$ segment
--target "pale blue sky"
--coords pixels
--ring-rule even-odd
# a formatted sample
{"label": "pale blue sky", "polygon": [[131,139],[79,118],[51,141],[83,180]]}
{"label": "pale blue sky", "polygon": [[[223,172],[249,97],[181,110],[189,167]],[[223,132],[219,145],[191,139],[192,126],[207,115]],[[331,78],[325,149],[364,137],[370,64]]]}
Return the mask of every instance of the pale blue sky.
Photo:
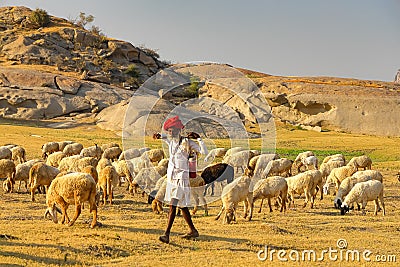
{"label": "pale blue sky", "polygon": [[158,50],[161,58],[175,62],[206,61],[218,62],[275,75],[292,76],[322,76],[345,77],[373,80],[393,81],[395,74],[400,67],[400,0],[337,0],[333,1],[317,0],[251,0],[245,1],[233,0],[229,1],[205,0],[199,1],[177,0],[162,1],[148,0],[137,1],[133,0],[70,0],[66,1],[46,0],[1,0],[0,6],[24,5],[32,9],[41,8],[45,10],[51,15],[64,18],[75,18],[81,12],[95,16],[94,25],[98,26],[107,36]]}

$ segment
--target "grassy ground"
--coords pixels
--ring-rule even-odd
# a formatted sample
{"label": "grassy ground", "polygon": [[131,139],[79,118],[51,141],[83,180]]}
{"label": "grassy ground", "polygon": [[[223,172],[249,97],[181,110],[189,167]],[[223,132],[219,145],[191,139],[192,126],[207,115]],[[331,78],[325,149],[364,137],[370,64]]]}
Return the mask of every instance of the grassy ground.
{"label": "grassy ground", "polygon": [[[321,160],[325,155],[341,152],[348,157],[366,153],[373,159],[373,168],[383,172],[385,183],[385,196],[387,216],[373,216],[374,203],[367,204],[367,215],[363,216],[356,211],[341,217],[333,207],[333,196],[325,196],[324,201],[317,200],[315,209],[300,208],[303,199],[296,199],[297,207],[284,213],[270,212],[264,208],[262,213],[254,213],[253,221],[249,222],[240,217],[243,210],[239,208],[237,224],[227,225],[213,219],[221,207],[219,201],[209,204],[210,216],[204,216],[201,208],[193,219],[201,235],[196,241],[182,239],[177,235],[187,231],[183,218],[177,217],[172,231],[171,244],[167,245],[158,242],[158,236],[162,234],[167,222],[166,213],[158,215],[152,213],[144,198],[139,194],[133,196],[128,194],[123,186],[116,189],[114,205],[99,206],[99,221],[102,225],[94,229],[88,228],[91,217],[86,207],[73,227],[56,224],[43,218],[45,208],[45,195],[38,195],[34,204],[24,189],[11,194],[0,193],[0,266],[167,266],[242,266],[246,265],[267,266],[293,265],[304,266],[314,265],[333,266],[397,266],[400,259],[399,247],[400,213],[397,208],[400,204],[399,187],[395,174],[400,168],[399,138],[390,138],[329,132],[320,133],[300,130],[295,128],[277,127],[277,150],[281,155],[293,159],[299,151],[314,150]],[[2,121],[0,128],[0,144],[13,143],[25,146],[29,159],[41,156],[41,144],[50,141],[72,140],[80,142],[87,146],[112,142],[121,143],[121,139],[110,132],[103,131],[92,125],[84,125],[71,129],[52,129],[43,124],[30,124]],[[326,249],[323,260],[316,262],[302,259],[302,253],[306,250],[315,250],[317,261],[321,254]],[[346,261],[346,253],[360,251],[360,261]],[[258,260],[257,253],[267,248],[267,260]],[[348,245],[345,249],[338,249],[337,239],[345,239]],[[362,259],[362,253],[369,249],[371,262]],[[276,252],[270,253],[273,249],[280,252],[289,262],[280,261]],[[219,147],[229,143],[225,140],[213,140]],[[387,263],[377,262],[377,256],[385,256]],[[252,140],[252,148],[259,146],[261,140]],[[147,139],[149,146],[157,146],[160,144]],[[290,259],[296,257],[299,252],[299,261],[295,263]],[[73,206],[68,210],[72,217]],[[393,254],[397,257],[394,263]]]}

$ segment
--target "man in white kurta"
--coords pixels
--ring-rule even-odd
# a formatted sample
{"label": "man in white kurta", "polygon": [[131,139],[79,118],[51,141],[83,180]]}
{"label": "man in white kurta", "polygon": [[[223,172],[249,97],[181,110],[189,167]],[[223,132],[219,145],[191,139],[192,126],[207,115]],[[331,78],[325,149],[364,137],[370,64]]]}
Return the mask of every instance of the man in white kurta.
{"label": "man in white kurta", "polygon": [[161,139],[169,145],[169,155],[170,155],[167,172],[167,185],[165,197],[165,201],[170,203],[170,208],[167,228],[163,236],[160,236],[159,240],[165,243],[169,243],[169,237],[176,213],[176,207],[179,206],[182,211],[182,215],[190,228],[190,232],[182,236],[184,238],[194,238],[200,236],[192,221],[188,207],[190,204],[189,157],[190,152],[205,154],[207,154],[207,149],[204,143],[198,134],[190,132],[189,137],[196,138],[198,143],[188,138],[181,136],[181,130],[184,127],[178,116],[174,116],[165,122],[163,128],[168,132],[169,138],[163,135],[157,134],[156,137]]}

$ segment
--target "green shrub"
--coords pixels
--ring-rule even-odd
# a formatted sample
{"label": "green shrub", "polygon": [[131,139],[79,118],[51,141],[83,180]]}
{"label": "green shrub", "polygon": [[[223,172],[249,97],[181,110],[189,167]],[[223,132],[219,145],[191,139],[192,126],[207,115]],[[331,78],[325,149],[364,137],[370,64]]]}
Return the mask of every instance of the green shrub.
{"label": "green shrub", "polygon": [[140,73],[137,69],[136,65],[134,64],[130,64],[124,72],[125,74],[129,75],[129,76],[134,78],[138,78],[140,77]]}
{"label": "green shrub", "polygon": [[50,22],[50,17],[46,11],[38,8],[34,10],[29,17],[30,22],[37,28],[43,27],[47,26]]}

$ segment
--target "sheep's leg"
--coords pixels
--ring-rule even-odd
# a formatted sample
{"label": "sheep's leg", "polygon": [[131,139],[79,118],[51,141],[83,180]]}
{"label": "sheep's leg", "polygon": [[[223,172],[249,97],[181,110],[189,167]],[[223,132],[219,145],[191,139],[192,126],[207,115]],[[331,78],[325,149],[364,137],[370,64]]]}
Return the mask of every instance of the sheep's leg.
{"label": "sheep's leg", "polygon": [[262,209],[263,202],[263,198],[262,197],[260,207],[258,213],[261,213]]}
{"label": "sheep's leg", "polygon": [[366,213],[365,208],[367,204],[367,202],[368,201],[364,200],[362,202],[362,215],[365,215]]}
{"label": "sheep's leg", "polygon": [[[199,205],[202,204],[204,208],[205,212],[205,216],[208,216],[208,209],[205,198],[204,199],[204,195],[203,197],[199,191],[200,194],[198,195],[199,201]],[[200,200],[201,197],[201,202]]]}
{"label": "sheep's leg", "polygon": [[248,221],[251,221],[253,213],[254,202],[253,201],[252,194],[248,197],[249,213]]}
{"label": "sheep's leg", "polygon": [[271,201],[270,197],[268,197],[268,205],[271,213],[272,212],[273,212],[272,208]]}
{"label": "sheep's leg", "polygon": [[243,200],[244,204],[244,213],[243,218],[246,218],[248,214],[249,204],[247,198],[244,202]]}
{"label": "sheep's leg", "polygon": [[104,188],[103,191],[103,204],[106,205],[106,199],[107,195],[106,188]]}
{"label": "sheep's leg", "polygon": [[79,216],[81,212],[81,204],[75,203],[76,207],[75,213],[73,219],[69,222],[68,226],[72,226],[75,222]]}
{"label": "sheep's leg", "polygon": [[223,205],[220,211],[217,215],[215,219],[216,220],[218,220],[220,217],[225,208],[224,209],[224,205]]}
{"label": "sheep's leg", "polygon": [[378,209],[379,204],[378,199],[376,199],[374,200],[375,206],[374,215],[376,216],[377,215]]}
{"label": "sheep's leg", "polygon": [[36,189],[37,189],[37,185],[33,185],[31,188],[31,199],[34,203],[35,199],[35,197],[34,197]]}
{"label": "sheep's leg", "polygon": [[109,202],[111,206],[112,205],[113,195],[113,187],[111,187],[109,198]]}
{"label": "sheep's leg", "polygon": [[194,197],[195,203],[195,204],[192,211],[192,215],[195,215],[198,209],[199,201],[198,197],[196,196]]}
{"label": "sheep's leg", "polygon": [[[93,216],[92,222],[90,227],[93,228],[97,225],[97,206],[93,205],[94,206],[92,210]],[[91,206],[92,208],[92,205]]]}
{"label": "sheep's leg", "polygon": [[384,217],[386,212],[385,211],[385,206],[383,196],[383,195],[382,193],[379,197],[382,207],[383,212],[382,214]]}
{"label": "sheep's leg", "polygon": [[208,207],[206,203],[204,204],[205,216],[208,216],[209,215],[208,211]]}

